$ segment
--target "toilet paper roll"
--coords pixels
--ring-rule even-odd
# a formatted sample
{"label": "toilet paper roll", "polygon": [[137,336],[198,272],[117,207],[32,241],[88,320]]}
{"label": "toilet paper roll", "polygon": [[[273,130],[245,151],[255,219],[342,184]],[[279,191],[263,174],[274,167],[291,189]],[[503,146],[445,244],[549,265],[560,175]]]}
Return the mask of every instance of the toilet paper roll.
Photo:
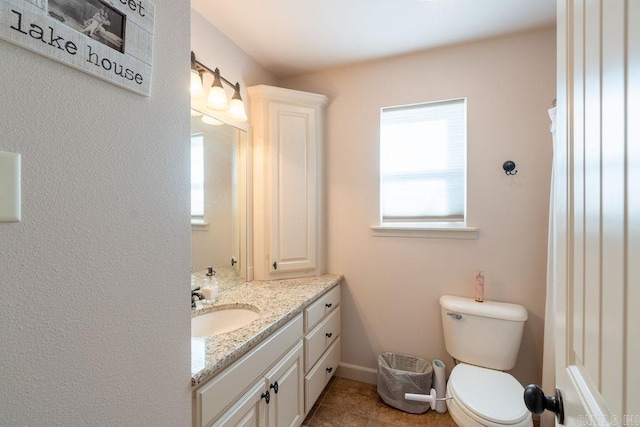
{"label": "toilet paper roll", "polygon": [[[437,398],[442,399],[446,397],[446,375],[445,366],[443,362],[439,359],[435,359],[432,363],[433,369],[433,388],[435,389]],[[438,400],[435,407],[435,411],[439,413],[443,413],[447,412],[446,400]]]}

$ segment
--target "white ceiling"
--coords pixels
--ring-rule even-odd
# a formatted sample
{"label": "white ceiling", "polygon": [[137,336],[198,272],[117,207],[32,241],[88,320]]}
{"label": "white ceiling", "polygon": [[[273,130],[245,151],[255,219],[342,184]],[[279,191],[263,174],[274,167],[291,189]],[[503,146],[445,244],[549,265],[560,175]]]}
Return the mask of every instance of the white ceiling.
{"label": "white ceiling", "polygon": [[264,67],[279,78],[336,66],[418,51],[441,46],[553,25],[556,17],[556,0],[191,0],[192,7]]}

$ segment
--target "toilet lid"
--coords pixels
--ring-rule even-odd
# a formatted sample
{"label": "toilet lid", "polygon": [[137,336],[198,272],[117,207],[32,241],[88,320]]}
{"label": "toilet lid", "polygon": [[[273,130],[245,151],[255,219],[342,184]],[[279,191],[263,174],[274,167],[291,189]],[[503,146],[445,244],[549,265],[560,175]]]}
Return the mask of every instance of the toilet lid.
{"label": "toilet lid", "polygon": [[530,415],[523,401],[524,387],[512,376],[504,372],[489,369],[465,364],[459,364],[452,370],[449,380],[449,387],[452,394],[461,405],[479,417],[500,424],[515,424]]}

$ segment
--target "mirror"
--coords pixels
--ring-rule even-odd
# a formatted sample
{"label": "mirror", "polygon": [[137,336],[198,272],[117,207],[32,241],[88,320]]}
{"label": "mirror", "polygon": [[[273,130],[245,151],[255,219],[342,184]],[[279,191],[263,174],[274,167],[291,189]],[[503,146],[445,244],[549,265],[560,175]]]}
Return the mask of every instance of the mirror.
{"label": "mirror", "polygon": [[203,274],[208,266],[213,266],[221,289],[251,280],[248,274],[247,241],[247,182],[248,140],[247,131],[218,119],[209,112],[205,114],[202,110],[192,109],[191,126],[192,161],[192,264],[194,273]]}

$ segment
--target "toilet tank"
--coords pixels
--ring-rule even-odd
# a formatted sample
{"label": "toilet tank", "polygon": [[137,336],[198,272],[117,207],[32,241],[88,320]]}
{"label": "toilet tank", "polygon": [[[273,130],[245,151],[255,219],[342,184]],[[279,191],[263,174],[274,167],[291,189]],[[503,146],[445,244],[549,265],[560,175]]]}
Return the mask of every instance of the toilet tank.
{"label": "toilet tank", "polygon": [[445,295],[440,297],[440,302],[444,336],[447,351],[453,358],[465,363],[498,370],[508,370],[514,367],[520,347],[524,324],[528,316],[527,311],[523,306],[515,304],[489,301],[480,302],[467,298]]}

